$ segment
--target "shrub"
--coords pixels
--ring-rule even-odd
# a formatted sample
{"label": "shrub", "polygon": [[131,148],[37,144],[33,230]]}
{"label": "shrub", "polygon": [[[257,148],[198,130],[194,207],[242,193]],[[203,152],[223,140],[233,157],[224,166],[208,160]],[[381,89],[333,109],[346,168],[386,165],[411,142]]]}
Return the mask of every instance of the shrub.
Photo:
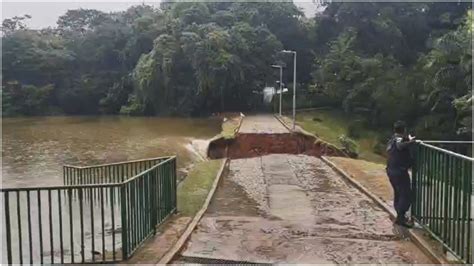
{"label": "shrub", "polygon": [[344,135],[339,136],[339,140],[343,148],[348,154],[350,156],[354,158],[356,158],[358,157],[359,149],[358,144],[352,139]]}
{"label": "shrub", "polygon": [[139,115],[143,115],[144,113],[145,108],[143,104],[140,103],[137,99],[135,95],[131,95],[129,98],[128,103],[127,105],[122,106],[120,110],[120,114],[125,115],[132,115],[130,116]]}

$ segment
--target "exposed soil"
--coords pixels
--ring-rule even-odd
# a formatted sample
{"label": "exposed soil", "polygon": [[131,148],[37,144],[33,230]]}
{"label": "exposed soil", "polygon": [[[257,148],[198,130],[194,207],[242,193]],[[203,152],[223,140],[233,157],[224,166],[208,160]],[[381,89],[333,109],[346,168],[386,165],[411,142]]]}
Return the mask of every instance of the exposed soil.
{"label": "exposed soil", "polygon": [[233,159],[257,157],[269,154],[303,154],[318,157],[322,155],[333,156],[345,156],[345,153],[337,148],[319,140],[315,137],[296,132],[297,133],[238,133],[235,138],[231,139],[220,138],[213,140],[209,145],[207,156],[212,159],[225,158],[225,157]]}
{"label": "exposed soil", "polygon": [[246,116],[242,121],[239,131],[233,138],[226,138],[225,136],[211,140],[208,147],[207,156],[212,159],[225,158],[235,159],[256,157],[271,154],[304,154],[318,157],[322,155],[333,156],[347,156],[343,151],[332,145],[320,140],[316,136],[299,132],[295,132],[291,133],[285,126],[272,115]]}

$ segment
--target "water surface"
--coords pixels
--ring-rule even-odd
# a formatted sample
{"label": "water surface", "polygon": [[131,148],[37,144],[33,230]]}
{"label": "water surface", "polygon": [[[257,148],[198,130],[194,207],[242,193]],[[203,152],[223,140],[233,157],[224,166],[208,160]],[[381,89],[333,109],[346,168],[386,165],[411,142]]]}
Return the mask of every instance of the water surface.
{"label": "water surface", "polygon": [[87,165],[172,155],[178,155],[178,166],[183,167],[190,163],[195,156],[190,147],[191,141],[197,139],[208,139],[220,132],[220,120],[209,118],[172,118],[111,116],[67,117],[3,118],[2,124],[3,128],[2,149],[3,162],[2,169],[3,186],[8,187],[58,185],[62,183],[62,165],[66,164],[79,165]]}

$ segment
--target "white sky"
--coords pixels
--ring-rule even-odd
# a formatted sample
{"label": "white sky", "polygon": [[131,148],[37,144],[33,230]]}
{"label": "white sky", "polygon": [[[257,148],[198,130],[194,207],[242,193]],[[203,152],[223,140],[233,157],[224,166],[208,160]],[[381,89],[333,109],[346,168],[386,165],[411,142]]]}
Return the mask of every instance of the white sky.
{"label": "white sky", "polygon": [[[10,18],[14,16],[21,16],[25,14],[31,15],[32,17],[27,24],[30,28],[42,28],[50,26],[55,27],[58,17],[66,13],[67,10],[72,9],[84,8],[87,9],[95,9],[106,12],[120,11],[126,9],[131,6],[143,3],[150,5],[159,6],[160,1],[142,0],[127,0],[123,1],[119,0],[107,1],[108,0],[94,1],[89,0],[73,1],[62,0],[42,1],[35,0],[23,1],[2,0],[2,21],[6,18]],[[306,16],[312,16],[316,10],[316,5],[310,0],[294,0],[295,4],[304,10]]]}

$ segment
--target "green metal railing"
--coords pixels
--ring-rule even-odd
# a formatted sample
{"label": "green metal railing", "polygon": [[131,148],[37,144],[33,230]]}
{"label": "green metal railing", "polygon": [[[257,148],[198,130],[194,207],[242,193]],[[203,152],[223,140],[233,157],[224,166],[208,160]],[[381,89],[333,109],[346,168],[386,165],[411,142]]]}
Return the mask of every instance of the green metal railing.
{"label": "green metal railing", "polygon": [[76,263],[117,262],[129,258],[141,243],[156,232],[156,227],[176,210],[176,156],[87,167],[64,166],[64,180],[67,185],[59,186],[20,188],[0,188],[3,213],[2,220],[2,246],[6,259],[3,263],[14,264],[21,263]]}
{"label": "green metal railing", "polygon": [[470,157],[472,157],[473,145],[474,141],[446,141],[428,140],[424,140],[423,143],[428,144],[447,150],[460,154]]}
{"label": "green metal railing", "polygon": [[121,211],[122,221],[127,221],[122,224],[122,241],[123,239],[122,251],[123,257],[128,258],[138,247],[141,243],[151,235],[156,233],[156,226],[161,223],[170,215],[176,212],[177,203],[176,162],[176,158],[173,157],[162,162],[140,174],[125,181],[121,187],[121,198],[120,198],[122,209]]}
{"label": "green metal railing", "polygon": [[169,157],[160,157],[156,158],[138,160],[115,163],[81,167],[68,165],[63,166],[63,180],[65,185],[99,184],[121,183],[130,177],[132,177],[140,173],[165,160],[169,159]]}
{"label": "green metal railing", "polygon": [[472,215],[473,211],[473,188],[472,167],[474,159],[424,142],[421,142],[416,145],[416,162],[413,171],[413,187],[416,197],[412,210],[413,217],[438,240],[442,243],[444,247],[460,260],[466,263],[473,263],[473,228],[474,224]]}

